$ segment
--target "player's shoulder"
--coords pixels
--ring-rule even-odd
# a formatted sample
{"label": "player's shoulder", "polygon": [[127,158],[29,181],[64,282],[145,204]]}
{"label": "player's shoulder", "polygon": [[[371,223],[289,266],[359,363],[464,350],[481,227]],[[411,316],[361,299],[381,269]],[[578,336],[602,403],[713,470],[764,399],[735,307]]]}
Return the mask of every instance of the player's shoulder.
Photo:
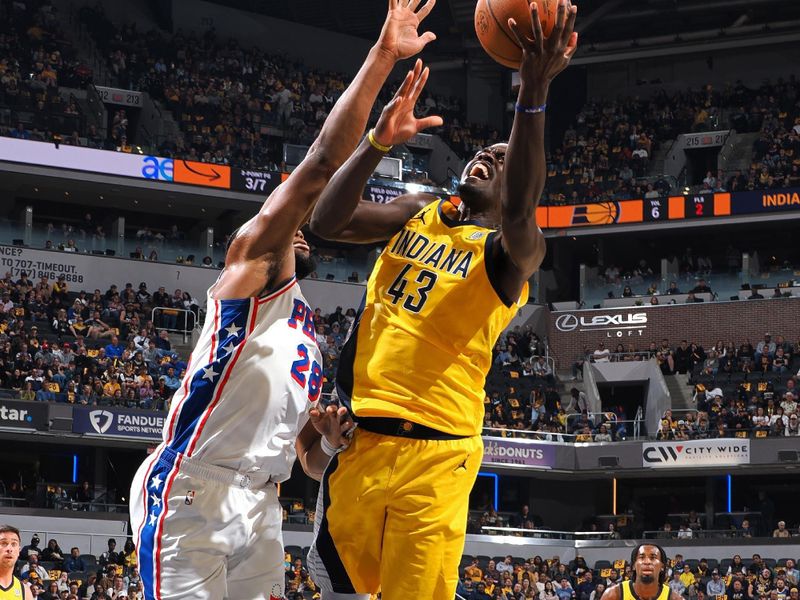
{"label": "player's shoulder", "polygon": [[416,215],[425,208],[439,202],[442,199],[433,194],[427,193],[408,193],[400,196],[393,200],[391,205],[399,209],[407,212],[409,219]]}
{"label": "player's shoulder", "polygon": [[[669,589],[669,600],[685,600],[684,597],[671,589]],[[668,587],[665,583],[664,587],[668,588]]]}
{"label": "player's shoulder", "polygon": [[601,600],[622,600],[623,596],[623,587],[627,582],[623,581],[607,588],[602,595]]}

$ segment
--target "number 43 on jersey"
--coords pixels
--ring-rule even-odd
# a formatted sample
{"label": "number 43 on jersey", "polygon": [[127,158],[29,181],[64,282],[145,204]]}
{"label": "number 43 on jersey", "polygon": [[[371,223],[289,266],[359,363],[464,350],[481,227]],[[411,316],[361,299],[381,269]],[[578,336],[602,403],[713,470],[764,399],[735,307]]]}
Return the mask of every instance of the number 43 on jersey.
{"label": "number 43 on jersey", "polygon": [[402,303],[403,308],[413,313],[420,313],[428,299],[428,295],[436,283],[438,277],[436,273],[426,269],[420,270],[412,284],[411,279],[414,274],[408,275],[414,265],[408,263],[400,272],[397,277],[387,290],[386,295],[390,297],[392,304]]}

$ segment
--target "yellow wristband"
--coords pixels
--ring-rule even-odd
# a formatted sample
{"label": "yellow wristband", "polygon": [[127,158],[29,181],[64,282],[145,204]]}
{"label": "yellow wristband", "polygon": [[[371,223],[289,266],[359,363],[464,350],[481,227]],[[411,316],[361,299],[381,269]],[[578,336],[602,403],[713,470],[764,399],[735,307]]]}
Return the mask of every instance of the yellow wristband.
{"label": "yellow wristband", "polygon": [[392,148],[392,146],[385,146],[379,143],[375,138],[374,133],[374,129],[371,129],[368,133],[368,139],[370,144],[377,150],[383,153],[388,153]]}

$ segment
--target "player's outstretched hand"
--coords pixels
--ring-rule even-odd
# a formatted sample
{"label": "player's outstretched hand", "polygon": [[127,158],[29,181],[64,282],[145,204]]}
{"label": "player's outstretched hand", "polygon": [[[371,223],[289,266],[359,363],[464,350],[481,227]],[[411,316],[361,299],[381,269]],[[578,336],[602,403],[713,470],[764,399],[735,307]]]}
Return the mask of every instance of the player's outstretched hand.
{"label": "player's outstretched hand", "polygon": [[421,131],[427,128],[440,126],[444,123],[440,116],[431,116],[420,119],[416,118],[414,114],[416,103],[427,81],[429,74],[429,69],[418,59],[414,67],[408,74],[394,97],[384,108],[374,130],[375,140],[382,145],[389,146],[404,143]]}
{"label": "player's outstretched hand", "polygon": [[523,52],[523,58],[520,68],[521,81],[527,84],[548,84],[563,70],[567,67],[577,48],[578,33],[574,31],[577,9],[569,0],[559,0],[555,25],[549,37],[545,40],[543,33],[536,2],[530,2],[531,19],[533,38],[527,36],[513,18],[509,19],[508,24]]}
{"label": "player's outstretched hand", "polygon": [[322,406],[313,408],[309,411],[310,419],[315,429],[335,448],[344,448],[349,445],[350,439],[347,435],[354,426],[354,423],[345,407],[328,406],[321,410]]}
{"label": "player's outstretched hand", "polygon": [[402,60],[416,55],[429,43],[436,39],[435,34],[429,31],[419,35],[418,29],[423,20],[428,16],[435,5],[435,0],[426,0],[420,9],[421,0],[389,0],[387,16],[378,41],[378,47],[393,56],[396,61]]}

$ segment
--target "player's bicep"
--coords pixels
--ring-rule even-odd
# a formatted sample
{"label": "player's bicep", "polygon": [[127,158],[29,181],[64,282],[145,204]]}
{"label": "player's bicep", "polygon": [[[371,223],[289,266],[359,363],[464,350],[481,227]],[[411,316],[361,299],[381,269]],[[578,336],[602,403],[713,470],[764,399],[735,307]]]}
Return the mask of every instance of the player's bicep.
{"label": "player's bicep", "polygon": [[534,218],[508,222],[505,218],[502,223],[502,233],[501,242],[504,253],[523,278],[527,279],[539,269],[544,258],[546,250],[545,238]]}
{"label": "player's bicep", "polygon": [[399,231],[408,221],[415,214],[435,198],[424,194],[405,194],[386,204],[381,204],[364,200],[360,201],[347,226],[342,230],[331,236],[331,240],[354,243],[371,243],[385,241],[389,239]]}

